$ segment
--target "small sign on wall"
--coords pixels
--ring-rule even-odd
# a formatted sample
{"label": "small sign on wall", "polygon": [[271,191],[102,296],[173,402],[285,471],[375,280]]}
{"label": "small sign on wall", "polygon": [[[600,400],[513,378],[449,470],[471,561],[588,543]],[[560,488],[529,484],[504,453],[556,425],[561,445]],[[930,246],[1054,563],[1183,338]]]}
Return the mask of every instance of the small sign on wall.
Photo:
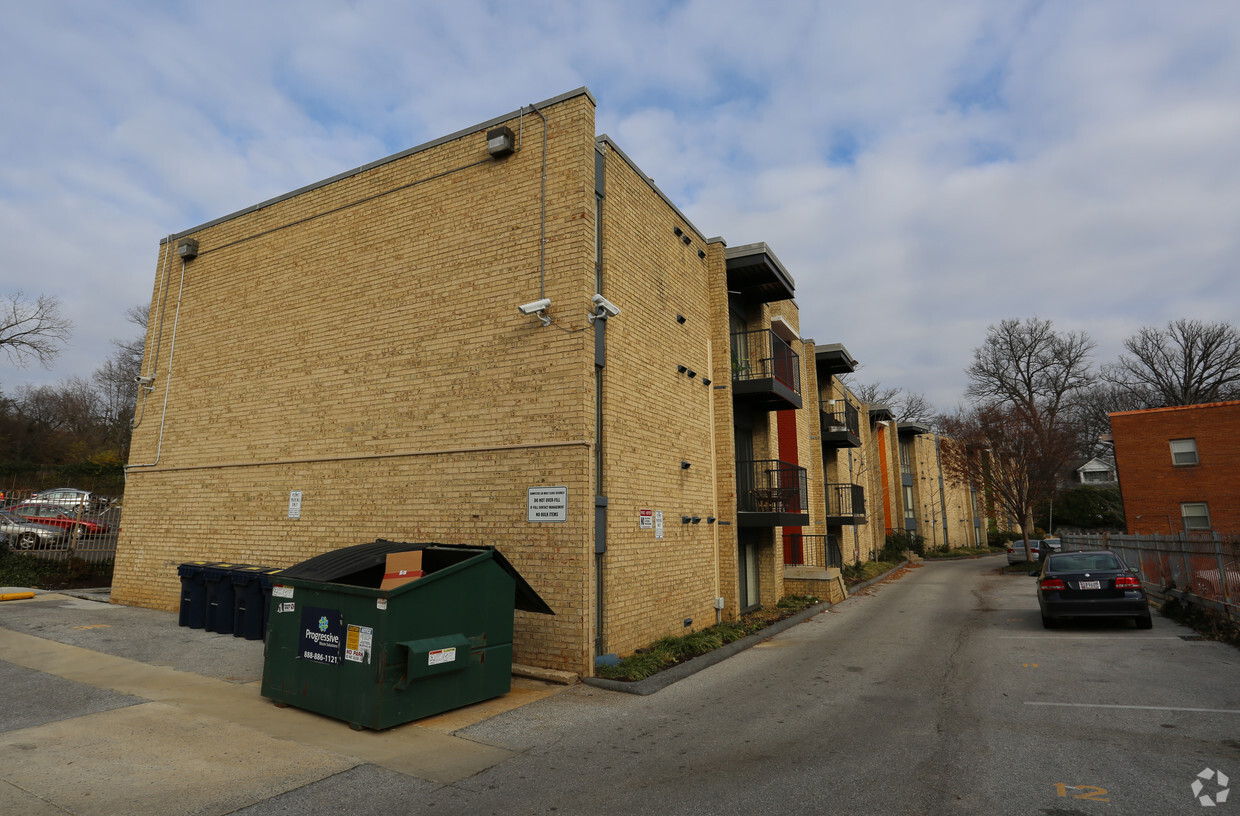
{"label": "small sign on wall", "polygon": [[639,509],[639,529],[646,530],[653,529],[653,511],[646,509]]}
{"label": "small sign on wall", "polygon": [[532,487],[527,489],[527,522],[567,522],[567,487],[558,487]]}
{"label": "small sign on wall", "polygon": [[288,509],[288,519],[300,519],[301,515],[302,491],[298,490],[290,491]]}
{"label": "small sign on wall", "polygon": [[664,516],[663,511],[655,511],[654,516],[655,539],[664,539]]}

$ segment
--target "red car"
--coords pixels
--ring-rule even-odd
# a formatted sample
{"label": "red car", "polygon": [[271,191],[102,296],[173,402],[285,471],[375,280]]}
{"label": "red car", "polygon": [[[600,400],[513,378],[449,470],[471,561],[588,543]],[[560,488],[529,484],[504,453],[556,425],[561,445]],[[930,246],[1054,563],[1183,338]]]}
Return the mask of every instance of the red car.
{"label": "red car", "polygon": [[68,529],[74,539],[107,533],[109,528],[106,524],[80,516],[61,507],[53,505],[30,503],[22,503],[8,509],[10,513],[37,523]]}

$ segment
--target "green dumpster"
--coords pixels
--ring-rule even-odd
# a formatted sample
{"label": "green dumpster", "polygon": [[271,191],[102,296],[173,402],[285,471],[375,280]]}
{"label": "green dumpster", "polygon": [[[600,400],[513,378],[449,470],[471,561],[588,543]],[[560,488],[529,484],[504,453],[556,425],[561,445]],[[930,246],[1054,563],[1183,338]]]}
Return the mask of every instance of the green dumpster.
{"label": "green dumpster", "polygon": [[[379,541],[326,553],[273,575],[261,694],[279,704],[290,705],[343,720],[355,728],[382,729],[508,693],[510,689],[514,609],[545,614],[554,614],[497,549],[487,546]],[[420,553],[422,577],[382,590],[390,555]]]}

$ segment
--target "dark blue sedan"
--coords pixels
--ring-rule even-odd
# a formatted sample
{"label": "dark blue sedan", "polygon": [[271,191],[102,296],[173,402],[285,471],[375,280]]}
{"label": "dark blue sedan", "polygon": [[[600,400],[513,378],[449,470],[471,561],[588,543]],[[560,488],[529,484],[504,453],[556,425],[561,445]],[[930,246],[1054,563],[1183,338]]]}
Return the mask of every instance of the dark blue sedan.
{"label": "dark blue sedan", "polygon": [[1146,596],[1140,580],[1118,555],[1109,551],[1082,551],[1047,555],[1039,574],[1038,598],[1044,628],[1053,628],[1059,619],[1083,617],[1130,617],[1138,629],[1152,628],[1151,615]]}

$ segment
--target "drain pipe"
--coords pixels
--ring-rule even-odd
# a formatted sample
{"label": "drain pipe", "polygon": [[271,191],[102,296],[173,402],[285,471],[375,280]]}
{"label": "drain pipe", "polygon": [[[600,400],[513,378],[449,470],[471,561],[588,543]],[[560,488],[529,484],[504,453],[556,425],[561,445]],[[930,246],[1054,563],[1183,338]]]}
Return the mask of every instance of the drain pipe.
{"label": "drain pipe", "polygon": [[540,196],[541,200],[540,227],[540,299],[545,298],[545,270],[546,248],[546,209],[547,205],[546,188],[547,176],[546,172],[548,123],[546,118],[534,104],[530,104],[530,109],[542,119],[543,127],[543,135]]}
{"label": "drain pipe", "polygon": [[125,470],[126,476],[131,469],[154,467],[159,464],[162,454],[162,445],[166,425],[167,403],[171,388],[171,379],[180,312],[182,303],[186,266],[186,262],[183,258],[180,283],[171,340],[169,362],[165,382],[165,394],[163,402],[160,428],[155,459],[153,462],[130,465],[126,466]]}
{"label": "drain pipe", "polygon": [[[144,416],[147,398],[153,390],[153,381],[156,374],[159,353],[162,342],[162,331],[164,307],[164,300],[167,290],[167,285],[170,274],[170,251],[174,238],[174,234],[169,234],[166,240],[160,266],[163,271],[163,279],[156,305],[157,315],[157,325],[155,329],[155,343],[150,361],[150,371],[140,374],[137,380],[139,392],[142,397],[141,409],[137,416],[131,421],[131,431],[137,429],[141,423]],[[151,317],[148,313],[148,327]]]}

